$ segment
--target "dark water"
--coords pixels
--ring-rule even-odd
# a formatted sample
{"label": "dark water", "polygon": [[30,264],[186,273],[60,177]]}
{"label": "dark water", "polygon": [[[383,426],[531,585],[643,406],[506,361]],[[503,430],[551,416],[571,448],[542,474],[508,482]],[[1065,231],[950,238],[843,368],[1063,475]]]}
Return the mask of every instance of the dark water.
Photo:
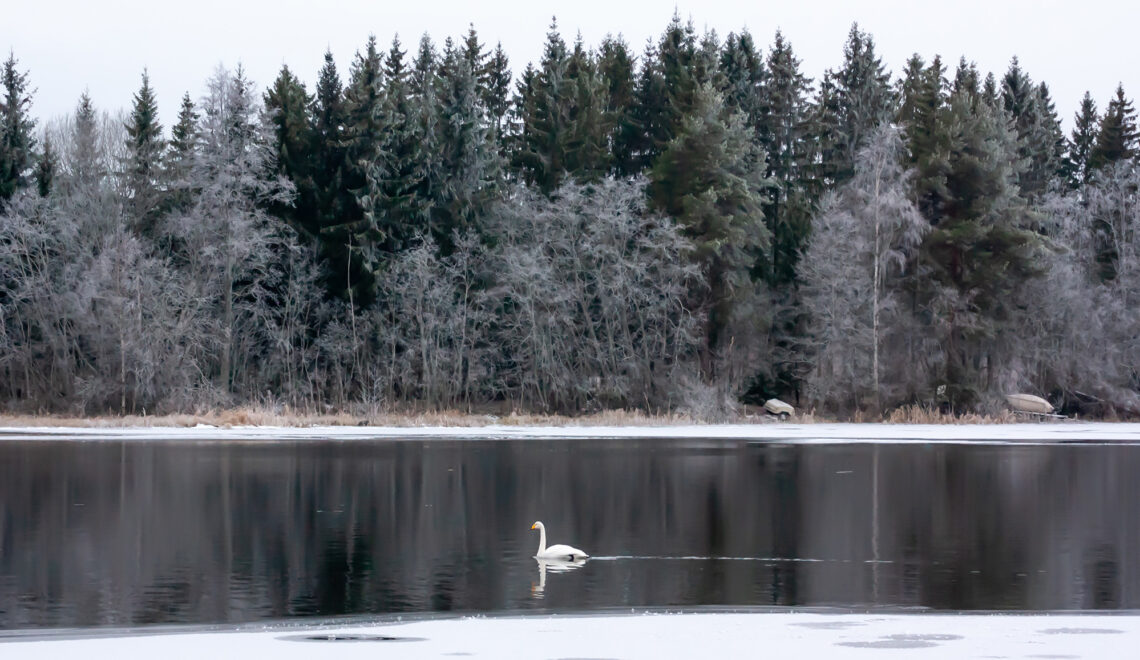
{"label": "dark water", "polygon": [[[298,617],[433,611],[572,610],[648,606],[813,606],[1025,610],[1140,608],[1140,445],[798,445],[681,441],[460,441],[432,440],[273,443],[59,442],[0,442],[0,628],[237,622]],[[552,543],[569,542],[597,557],[578,569],[539,575],[531,522],[544,520]]]}

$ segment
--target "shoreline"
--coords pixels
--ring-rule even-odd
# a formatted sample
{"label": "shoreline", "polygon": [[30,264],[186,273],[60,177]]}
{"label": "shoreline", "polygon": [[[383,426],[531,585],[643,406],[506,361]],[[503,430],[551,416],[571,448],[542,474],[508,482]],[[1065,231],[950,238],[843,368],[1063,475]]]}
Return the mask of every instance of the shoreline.
{"label": "shoreline", "polygon": [[650,425],[640,424],[520,425],[488,424],[480,426],[398,426],[384,425],[350,426],[201,425],[193,426],[30,426],[10,425],[0,418],[0,441],[105,441],[276,442],[400,440],[665,440],[699,442],[750,442],[804,444],[901,444],[905,443],[928,444],[1140,444],[1140,423],[1094,422],[950,425],[925,424],[815,423],[692,424]]}

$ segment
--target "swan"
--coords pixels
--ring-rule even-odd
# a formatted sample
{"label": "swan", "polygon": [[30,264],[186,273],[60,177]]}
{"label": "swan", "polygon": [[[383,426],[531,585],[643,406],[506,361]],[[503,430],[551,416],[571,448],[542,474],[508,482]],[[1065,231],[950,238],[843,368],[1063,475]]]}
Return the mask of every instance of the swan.
{"label": "swan", "polygon": [[531,526],[531,530],[538,529],[540,533],[540,540],[535,559],[547,559],[576,561],[588,558],[590,556],[581,550],[568,545],[558,544],[546,547],[546,535],[545,528],[542,522],[537,521]]}

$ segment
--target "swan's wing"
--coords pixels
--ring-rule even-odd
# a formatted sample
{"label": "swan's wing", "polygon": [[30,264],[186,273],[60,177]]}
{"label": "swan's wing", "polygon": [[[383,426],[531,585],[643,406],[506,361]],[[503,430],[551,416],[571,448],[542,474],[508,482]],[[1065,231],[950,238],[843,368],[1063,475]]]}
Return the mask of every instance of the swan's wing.
{"label": "swan's wing", "polygon": [[543,555],[545,557],[582,558],[587,558],[590,556],[583,551],[574,547],[562,544],[557,544],[547,547]]}

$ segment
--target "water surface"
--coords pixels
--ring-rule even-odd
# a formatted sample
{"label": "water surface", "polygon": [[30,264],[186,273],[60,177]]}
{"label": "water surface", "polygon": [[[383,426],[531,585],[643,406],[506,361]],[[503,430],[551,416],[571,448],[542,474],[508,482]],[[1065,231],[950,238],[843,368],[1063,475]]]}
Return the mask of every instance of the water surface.
{"label": "water surface", "polygon": [[[284,618],[439,611],[585,610],[656,606],[818,606],[955,610],[1135,609],[1140,600],[1140,445],[795,444],[681,440],[441,440],[284,442],[0,441],[0,628],[242,622]],[[533,558],[538,539],[530,524],[543,519],[552,543],[571,543],[596,558],[570,571],[542,570]]]}

